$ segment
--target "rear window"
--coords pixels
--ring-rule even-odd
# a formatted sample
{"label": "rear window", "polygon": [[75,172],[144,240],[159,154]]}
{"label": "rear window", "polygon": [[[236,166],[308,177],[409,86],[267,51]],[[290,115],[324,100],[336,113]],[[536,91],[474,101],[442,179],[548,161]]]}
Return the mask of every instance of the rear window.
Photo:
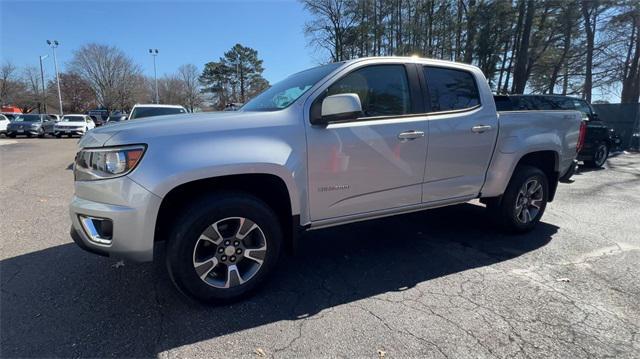
{"label": "rear window", "polygon": [[183,108],[157,107],[136,107],[131,114],[131,119],[168,115],[179,114],[186,113],[186,110]]}
{"label": "rear window", "polygon": [[474,79],[471,73],[461,70],[425,66],[423,69],[426,80],[429,97],[428,102],[430,105],[431,112],[458,110],[470,109],[480,104],[479,93]]}

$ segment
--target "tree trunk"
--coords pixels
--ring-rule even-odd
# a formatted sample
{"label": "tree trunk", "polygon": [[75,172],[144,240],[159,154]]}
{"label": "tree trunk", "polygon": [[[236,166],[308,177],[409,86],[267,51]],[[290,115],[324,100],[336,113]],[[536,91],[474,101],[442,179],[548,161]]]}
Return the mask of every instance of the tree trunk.
{"label": "tree trunk", "polygon": [[467,11],[467,37],[465,46],[464,57],[463,62],[471,64],[473,59],[473,51],[475,43],[476,26],[475,21],[475,0],[469,0]]}
{"label": "tree trunk", "polygon": [[582,5],[581,7],[587,42],[586,56],[585,77],[583,88],[583,97],[587,102],[591,102],[592,94],[593,64],[594,42],[594,35],[596,27],[596,20],[598,4],[596,0],[582,0]]}
{"label": "tree trunk", "polygon": [[535,0],[527,0],[525,20],[524,21],[522,34],[516,57],[513,78],[513,83],[512,92],[518,94],[522,94],[525,90],[527,79],[527,66],[529,59],[529,45],[534,12],[535,12]]}
{"label": "tree trunk", "polygon": [[623,80],[623,85],[621,97],[621,103],[638,103],[640,100],[640,10],[637,10],[634,19],[634,27],[632,31],[631,38],[630,49],[633,45],[633,40],[635,35],[635,52],[631,61],[626,63],[627,67],[626,75]]}

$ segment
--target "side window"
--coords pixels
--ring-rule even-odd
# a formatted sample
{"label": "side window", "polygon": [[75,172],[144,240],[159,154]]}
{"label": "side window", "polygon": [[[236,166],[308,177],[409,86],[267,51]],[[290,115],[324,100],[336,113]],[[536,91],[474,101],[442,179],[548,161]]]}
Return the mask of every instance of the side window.
{"label": "side window", "polygon": [[411,111],[410,91],[406,71],[404,65],[375,65],[362,68],[350,73],[333,84],[328,88],[327,95],[331,95],[345,93],[356,93],[360,99],[365,117],[384,116],[391,116],[409,114]]}
{"label": "side window", "polygon": [[423,69],[426,80],[429,97],[431,112],[445,111],[466,109],[474,107],[480,104],[479,94],[473,77],[471,73],[465,71],[459,70],[425,66]]}

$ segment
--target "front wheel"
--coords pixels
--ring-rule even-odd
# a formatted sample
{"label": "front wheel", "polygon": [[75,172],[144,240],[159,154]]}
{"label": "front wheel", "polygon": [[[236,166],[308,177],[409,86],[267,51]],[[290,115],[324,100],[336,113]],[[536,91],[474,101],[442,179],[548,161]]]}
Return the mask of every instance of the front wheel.
{"label": "front wheel", "polygon": [[191,297],[201,301],[213,304],[230,303],[244,298],[254,292],[265,280],[276,264],[279,257],[282,240],[280,222],[274,212],[262,201],[248,194],[234,193],[208,195],[190,204],[176,221],[168,241],[166,262],[170,277],[179,290]]}
{"label": "front wheel", "polygon": [[591,160],[585,161],[585,164],[589,167],[597,168],[601,168],[605,163],[607,159],[609,154],[609,150],[606,144],[599,144]]}
{"label": "front wheel", "polygon": [[522,233],[532,230],[539,221],[545,210],[548,198],[548,182],[545,173],[536,167],[522,165],[517,167],[501,200],[492,202],[489,208],[493,211],[503,228],[509,232]]}

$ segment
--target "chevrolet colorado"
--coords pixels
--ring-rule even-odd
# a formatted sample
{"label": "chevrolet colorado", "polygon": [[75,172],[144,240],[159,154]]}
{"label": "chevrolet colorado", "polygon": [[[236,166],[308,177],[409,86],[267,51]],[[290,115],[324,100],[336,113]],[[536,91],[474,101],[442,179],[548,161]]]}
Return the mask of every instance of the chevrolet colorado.
{"label": "chevrolet colorado", "polygon": [[100,254],[138,261],[152,261],[156,243],[166,241],[166,263],[171,279],[182,292],[204,302],[223,303],[237,300],[253,292],[273,269],[282,251],[294,247],[300,230],[309,230],[460,203],[479,198],[495,215],[504,228],[513,232],[530,231],[540,219],[548,202],[554,199],[559,177],[574,160],[579,139],[580,113],[573,111],[497,112],[490,88],[481,71],[474,66],[426,59],[389,57],[360,59],[316,67],[293,75],[276,84],[243,106],[239,111],[164,116],[101,127],[88,132],[80,142],[74,166],[75,193],[70,206],[72,239],[83,249]]}

